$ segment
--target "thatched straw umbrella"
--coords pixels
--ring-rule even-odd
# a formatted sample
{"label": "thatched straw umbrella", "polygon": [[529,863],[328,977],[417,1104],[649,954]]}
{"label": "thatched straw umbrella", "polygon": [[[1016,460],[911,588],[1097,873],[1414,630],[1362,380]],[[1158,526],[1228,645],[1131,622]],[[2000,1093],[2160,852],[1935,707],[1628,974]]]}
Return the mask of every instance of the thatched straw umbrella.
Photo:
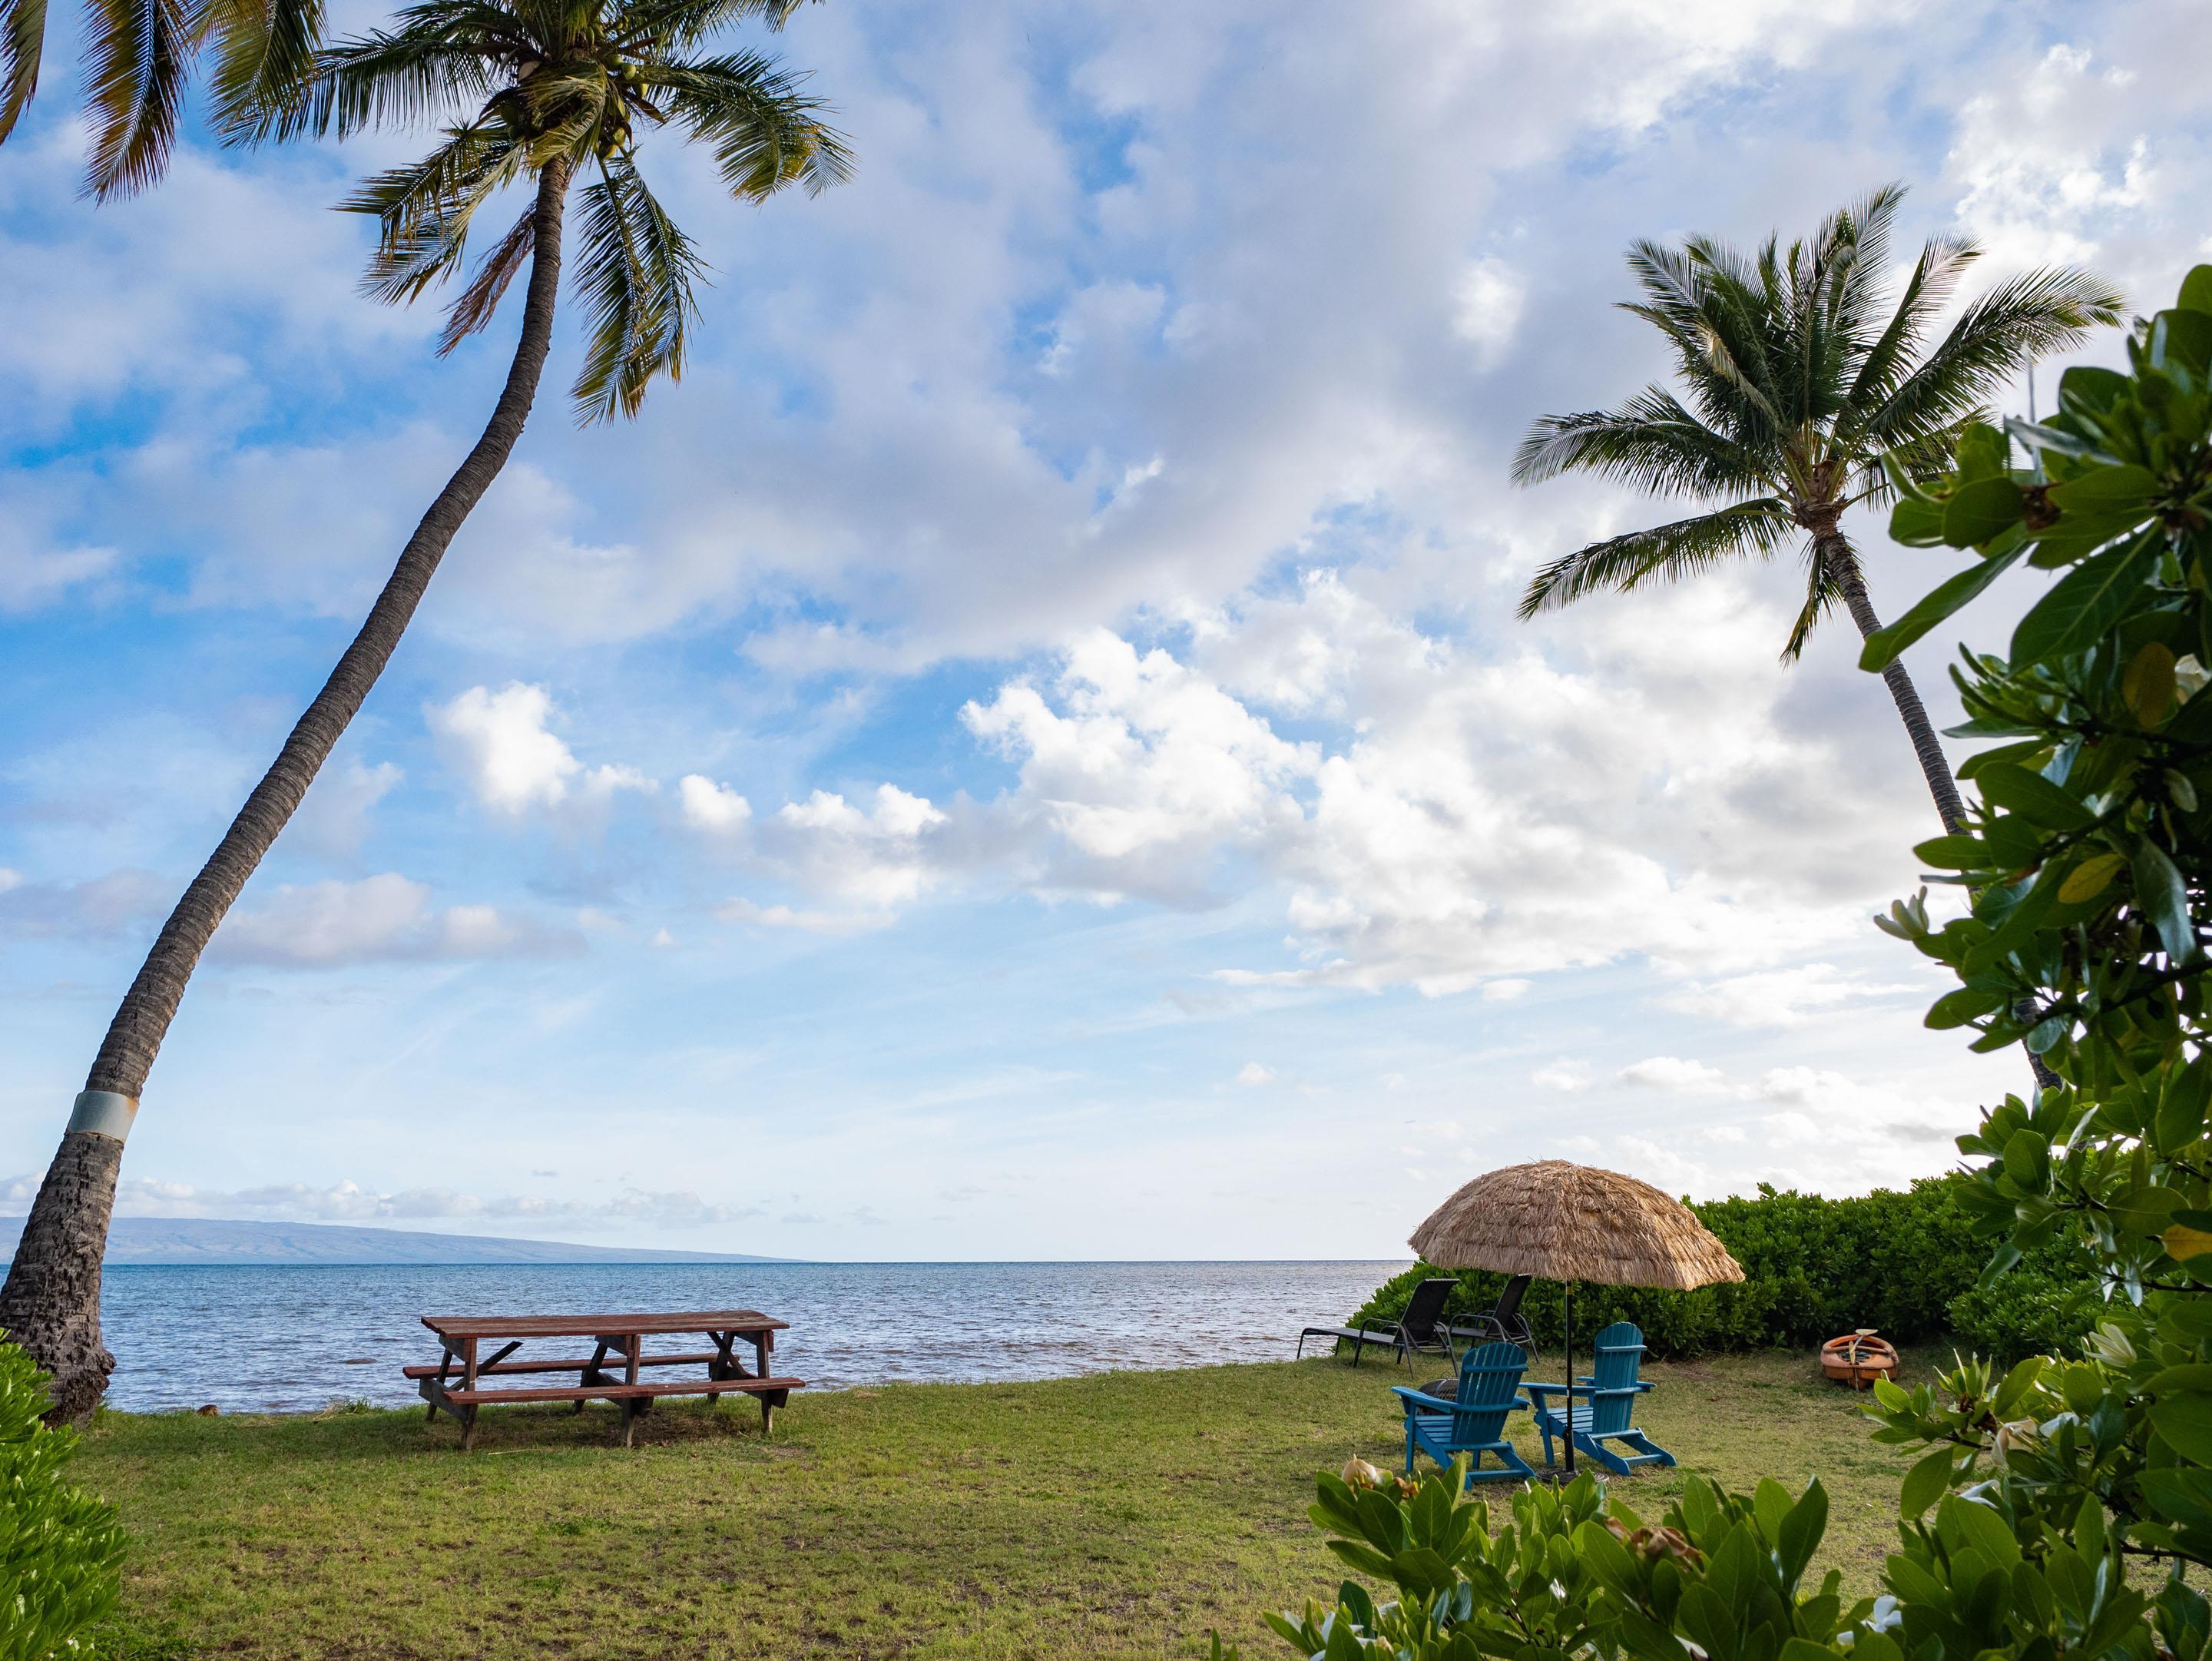
{"label": "thatched straw umbrella", "polygon": [[[1649,1184],[1622,1174],[1559,1160],[1546,1160],[1500,1169],[1463,1185],[1416,1229],[1408,1242],[1425,1262],[1443,1268],[1474,1268],[1559,1281],[1565,1287],[1566,1384],[1572,1384],[1572,1288],[1575,1281],[1686,1290],[1711,1283],[1743,1281],[1745,1273],[1727,1250],[1682,1204]],[[1568,1474],[1574,1472],[1575,1445],[1570,1433],[1565,1455]]]}

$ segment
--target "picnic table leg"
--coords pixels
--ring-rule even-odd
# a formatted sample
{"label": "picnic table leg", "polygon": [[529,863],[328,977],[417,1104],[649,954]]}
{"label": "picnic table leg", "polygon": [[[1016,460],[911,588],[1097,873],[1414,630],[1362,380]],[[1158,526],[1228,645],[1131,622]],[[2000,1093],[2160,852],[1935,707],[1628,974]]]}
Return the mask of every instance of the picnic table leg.
{"label": "picnic table leg", "polygon": [[[603,1339],[595,1347],[593,1355],[580,1374],[579,1389],[584,1388],[603,1381],[600,1370],[605,1358],[607,1346]],[[580,1415],[583,1412],[586,1404],[585,1399],[580,1397],[574,1404],[574,1414]]]}
{"label": "picnic table leg", "polygon": [[[708,1335],[714,1344],[718,1353],[716,1359],[709,1363],[709,1379],[736,1378],[743,1376],[743,1366],[734,1360],[732,1351],[737,1335],[734,1331],[710,1332]],[[709,1409],[719,1403],[720,1392],[710,1391],[705,1396]]]}
{"label": "picnic table leg", "polygon": [[[463,1390],[472,1390],[476,1388],[477,1371],[477,1339],[471,1336],[463,1339]],[[463,1452],[471,1451],[478,1409],[476,1403],[470,1403],[464,1410],[460,1448]]]}

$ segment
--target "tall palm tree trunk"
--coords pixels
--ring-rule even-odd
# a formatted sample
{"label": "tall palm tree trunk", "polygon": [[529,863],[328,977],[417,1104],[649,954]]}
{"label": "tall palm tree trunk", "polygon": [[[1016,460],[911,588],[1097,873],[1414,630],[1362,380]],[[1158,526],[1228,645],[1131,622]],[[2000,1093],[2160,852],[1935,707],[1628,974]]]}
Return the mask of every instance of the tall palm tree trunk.
{"label": "tall palm tree trunk", "polygon": [[421,520],[362,626],[205,864],[173,909],[112,1021],[27,1222],[0,1296],[0,1327],[52,1375],[52,1421],[82,1419],[100,1398],[115,1362],[100,1339],[101,1266],[125,1139],[149,1074],[199,957],[386,666],[453,538],[501,471],[523,430],[550,346],[560,272],[562,221],[571,166],[564,157],[540,169],[532,223],[532,261],[520,340],[502,391],[484,432]]}
{"label": "tall palm tree trunk", "polygon": [[[1900,659],[1893,657],[1881,673],[1905,724],[1946,831],[1954,834],[1966,828],[1964,806],[1931,721]],[[1881,624],[1873,607],[1855,551],[1839,531],[1819,537],[1817,553],[1836,572],[1845,604],[1863,640],[1879,631]],[[2027,1051],[2038,1088],[2050,1088],[2061,1081],[2039,1055]]]}
{"label": "tall palm tree trunk", "polygon": [[[1966,814],[1952,772],[1929,717],[1901,660],[1893,658],[1881,673],[1903,721],[1946,831],[1954,833],[1965,828]],[[1845,537],[1838,531],[1819,537],[1816,554],[1837,574],[1845,605],[1863,641],[1882,627],[1871,602],[1856,555]]]}

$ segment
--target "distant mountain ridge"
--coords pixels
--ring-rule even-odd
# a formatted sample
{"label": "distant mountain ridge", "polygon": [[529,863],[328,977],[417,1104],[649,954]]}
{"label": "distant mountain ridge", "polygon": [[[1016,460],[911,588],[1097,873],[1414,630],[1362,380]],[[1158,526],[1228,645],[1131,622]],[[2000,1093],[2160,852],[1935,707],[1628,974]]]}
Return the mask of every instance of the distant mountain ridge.
{"label": "distant mountain ridge", "polygon": [[[359,1226],[199,1219],[118,1218],[112,1226],[105,1262],[111,1266],[246,1264],[416,1265],[635,1262],[757,1263],[797,1261],[751,1255],[594,1246],[569,1243],[423,1232]],[[0,1258],[12,1258],[23,1224],[22,1218],[0,1218]]]}

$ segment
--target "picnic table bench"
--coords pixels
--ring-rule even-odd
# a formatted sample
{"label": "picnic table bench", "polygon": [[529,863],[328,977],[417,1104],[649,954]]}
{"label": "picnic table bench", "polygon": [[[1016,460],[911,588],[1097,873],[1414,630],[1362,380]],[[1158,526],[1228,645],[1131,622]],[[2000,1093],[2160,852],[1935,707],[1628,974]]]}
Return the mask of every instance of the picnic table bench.
{"label": "picnic table bench", "polygon": [[[428,1404],[427,1421],[443,1409],[460,1422],[462,1451],[471,1449],[478,1408],[486,1404],[572,1402],[580,1414],[588,1400],[606,1399],[622,1406],[624,1446],[632,1445],[635,1420],[663,1396],[705,1395],[711,1406],[724,1394],[750,1394],[761,1402],[763,1433],[772,1429],[774,1412],[804,1380],[772,1374],[775,1335],[789,1324],[752,1310],[566,1316],[422,1317],[443,1345],[438,1363],[404,1368]],[[590,1356],[510,1358],[529,1340],[592,1340]],[[648,1337],[702,1335],[714,1348],[649,1354],[644,1347]],[[704,1366],[704,1377],[644,1379],[640,1375],[647,1368]],[[576,1384],[506,1382],[574,1373]],[[753,1349],[751,1367],[735,1351],[741,1341]]]}

